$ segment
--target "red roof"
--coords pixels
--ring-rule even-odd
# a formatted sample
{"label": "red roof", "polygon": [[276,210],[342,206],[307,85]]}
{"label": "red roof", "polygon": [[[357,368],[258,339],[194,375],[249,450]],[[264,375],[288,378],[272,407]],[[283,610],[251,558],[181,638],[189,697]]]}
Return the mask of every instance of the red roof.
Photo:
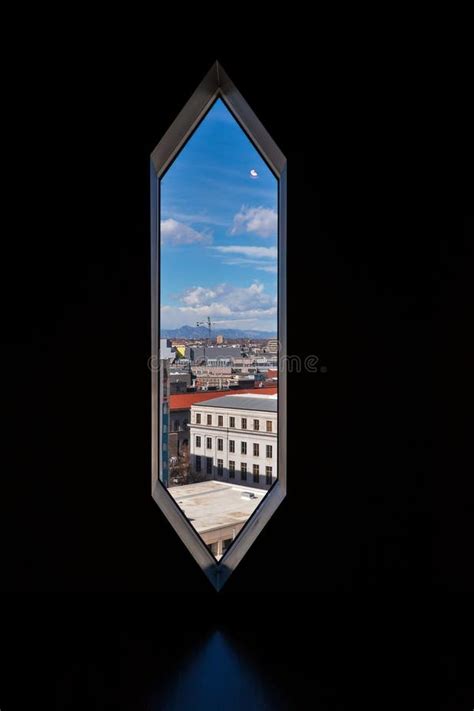
{"label": "red roof", "polygon": [[214,391],[205,391],[181,394],[174,394],[169,396],[169,407],[171,411],[176,410],[190,409],[194,403],[201,402],[225,395],[239,394],[266,395],[272,395],[278,392],[278,387],[262,387],[264,388],[237,389]]}

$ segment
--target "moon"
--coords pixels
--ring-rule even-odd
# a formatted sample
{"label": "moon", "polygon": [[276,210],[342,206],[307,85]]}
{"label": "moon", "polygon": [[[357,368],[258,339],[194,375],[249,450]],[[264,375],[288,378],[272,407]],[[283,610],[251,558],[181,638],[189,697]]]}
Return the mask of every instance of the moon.
{"label": "moon", "polygon": [[254,178],[258,177],[258,174],[256,170],[255,169],[251,169],[250,171],[250,175],[253,179]]}

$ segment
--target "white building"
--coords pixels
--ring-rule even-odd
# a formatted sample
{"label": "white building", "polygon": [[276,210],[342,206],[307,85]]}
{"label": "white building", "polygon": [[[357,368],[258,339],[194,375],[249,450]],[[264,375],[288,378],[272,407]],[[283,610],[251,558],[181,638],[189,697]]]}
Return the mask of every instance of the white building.
{"label": "white building", "polygon": [[210,479],[264,489],[268,489],[277,478],[277,395],[251,394],[233,394],[193,404],[191,408],[190,439],[191,471],[205,479]]}

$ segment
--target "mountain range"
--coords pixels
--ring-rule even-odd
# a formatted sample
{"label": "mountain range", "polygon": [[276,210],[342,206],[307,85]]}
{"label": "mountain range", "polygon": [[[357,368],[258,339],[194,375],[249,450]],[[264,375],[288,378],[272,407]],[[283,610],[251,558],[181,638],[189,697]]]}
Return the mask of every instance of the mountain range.
{"label": "mountain range", "polygon": [[[199,339],[208,337],[208,327],[198,326],[195,327],[186,325],[175,329],[161,329],[161,337],[172,339]],[[235,339],[244,338],[248,338],[269,339],[278,337],[276,332],[266,331],[233,329],[228,328],[226,329],[213,329],[212,337],[215,338],[216,335],[221,335],[225,338]]]}

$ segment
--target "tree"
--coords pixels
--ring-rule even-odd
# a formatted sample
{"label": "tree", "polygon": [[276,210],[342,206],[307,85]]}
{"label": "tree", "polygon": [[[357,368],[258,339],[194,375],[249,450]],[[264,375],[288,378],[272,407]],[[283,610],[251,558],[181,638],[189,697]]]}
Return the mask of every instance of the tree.
{"label": "tree", "polygon": [[195,483],[206,480],[206,476],[201,473],[195,473],[191,471],[190,460],[189,447],[183,447],[178,457],[171,457],[169,464],[169,478],[170,486],[177,486]]}

